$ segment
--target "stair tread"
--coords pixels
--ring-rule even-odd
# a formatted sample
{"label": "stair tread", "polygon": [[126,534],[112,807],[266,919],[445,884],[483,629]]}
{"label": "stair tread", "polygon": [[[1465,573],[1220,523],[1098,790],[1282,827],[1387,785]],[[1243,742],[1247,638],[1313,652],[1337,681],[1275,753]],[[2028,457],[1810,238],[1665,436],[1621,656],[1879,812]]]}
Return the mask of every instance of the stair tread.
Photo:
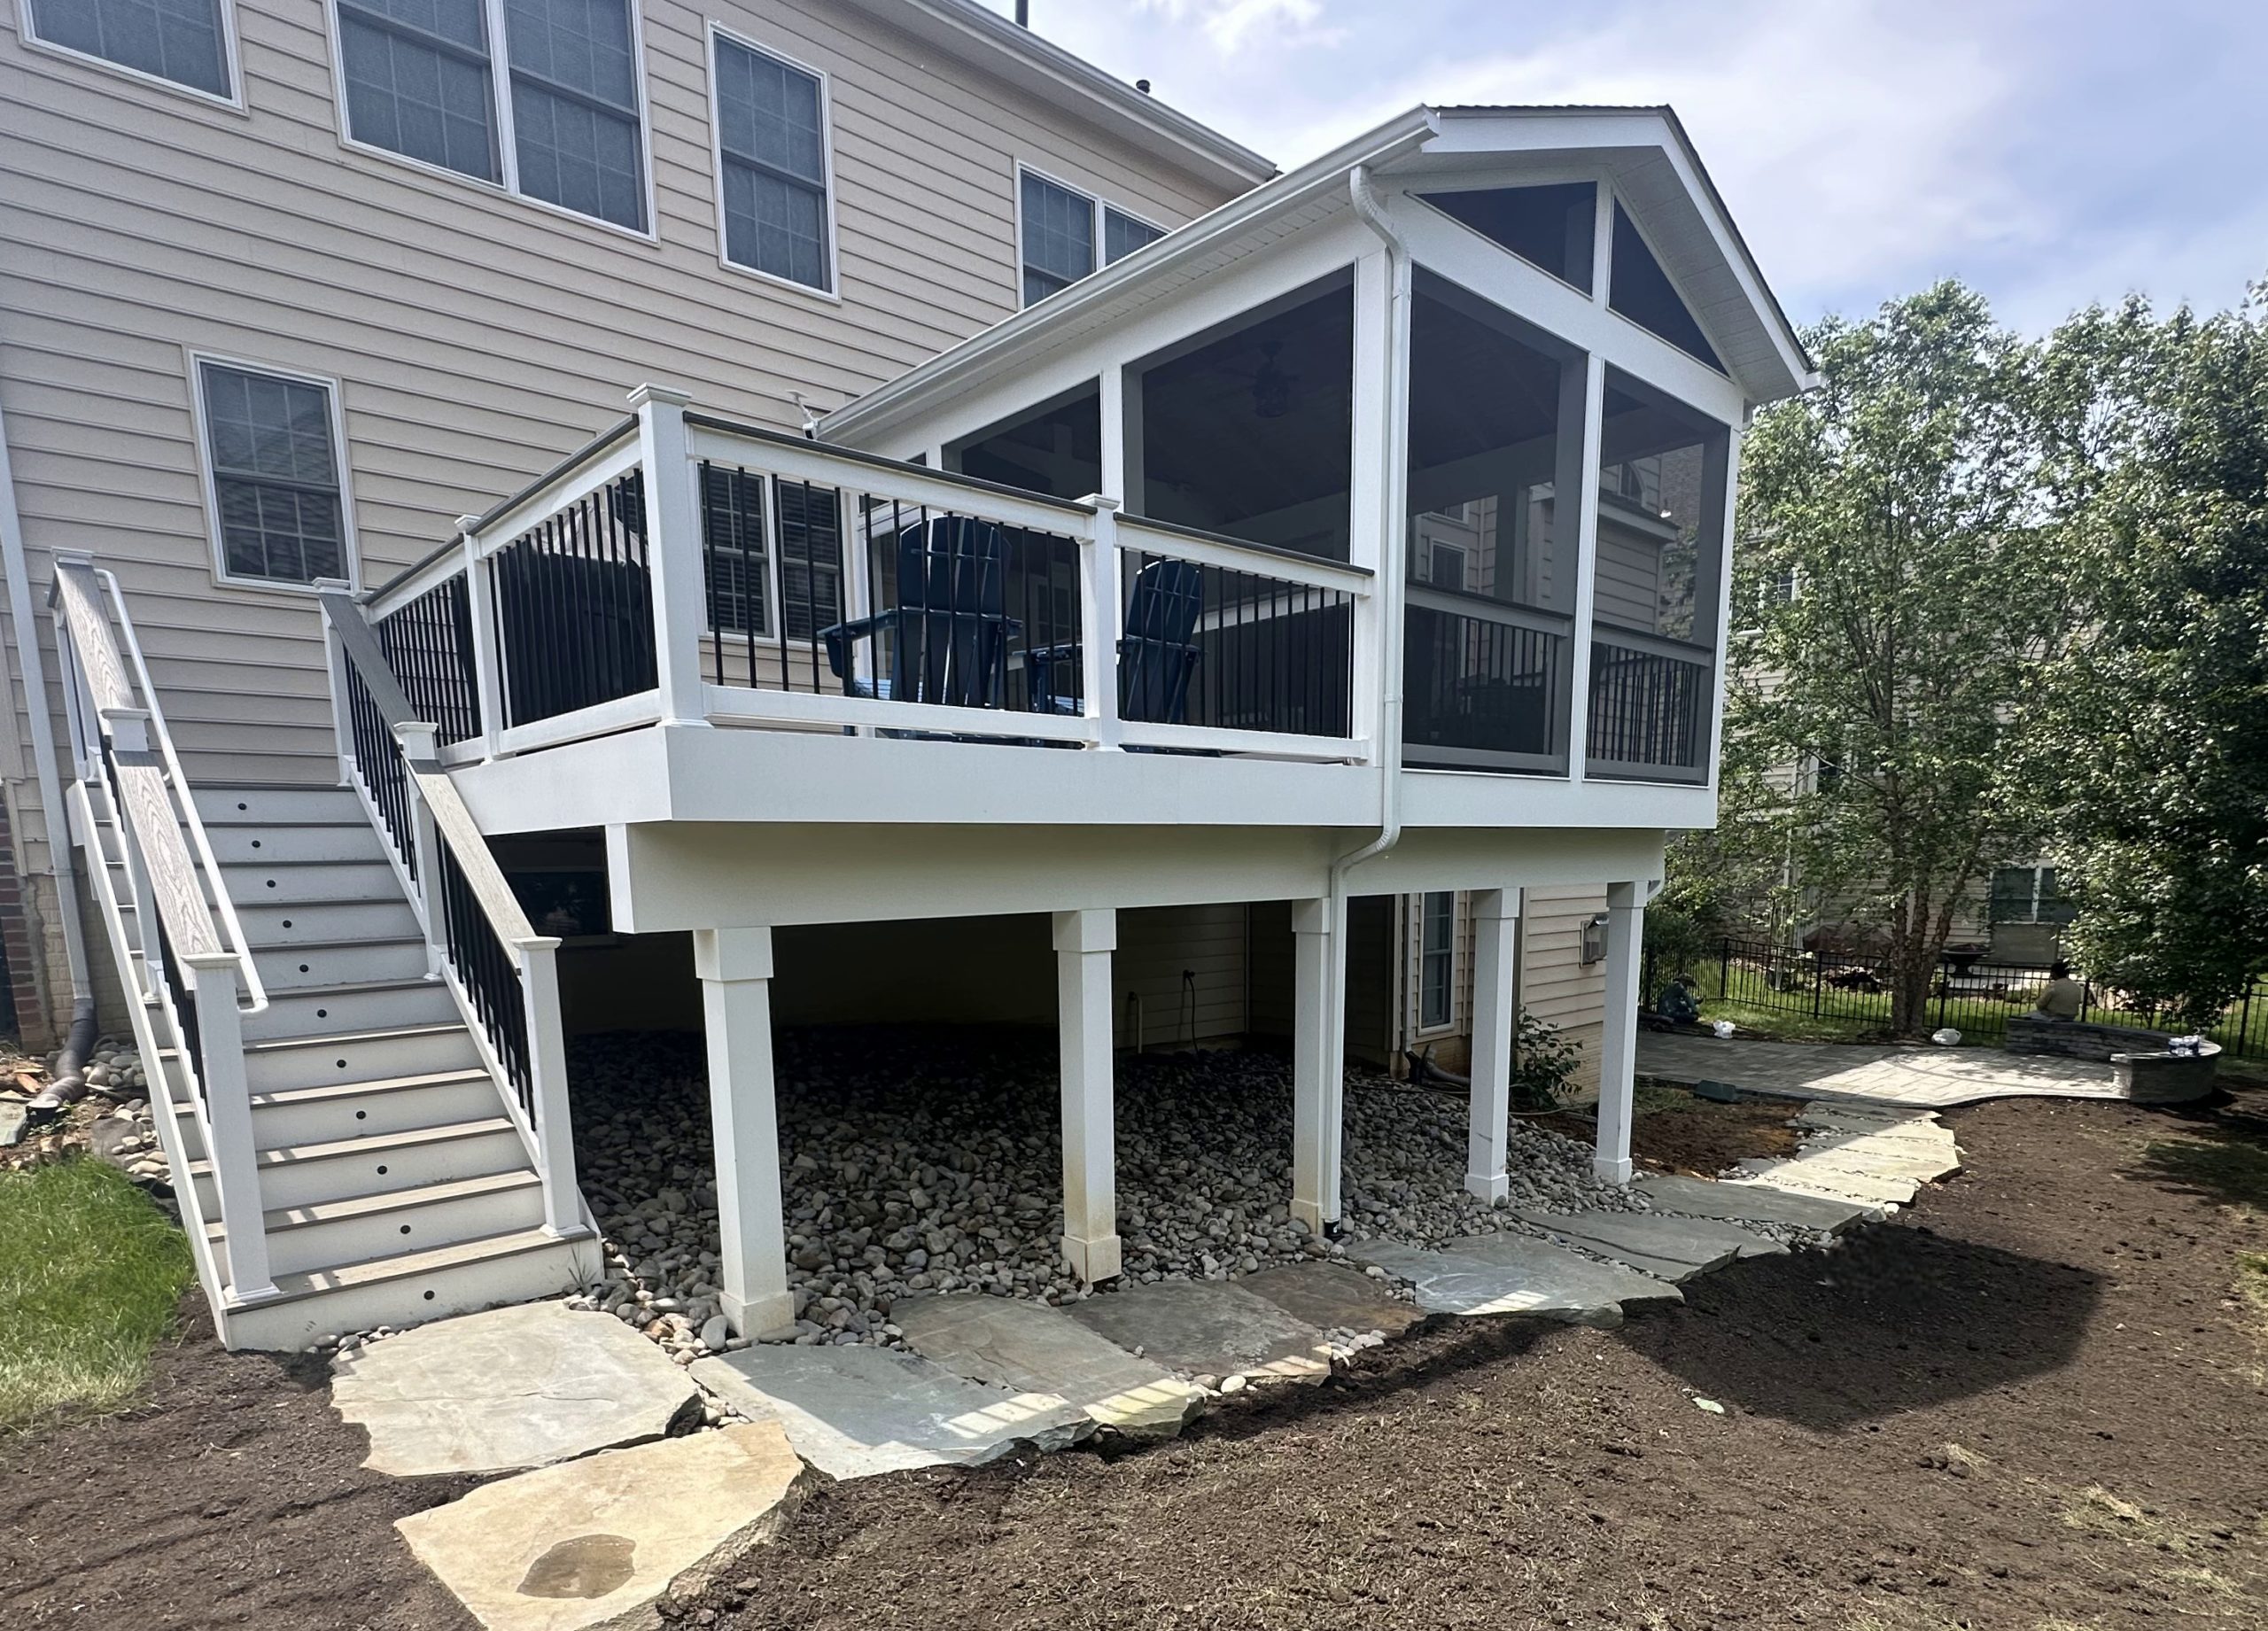
{"label": "stair tread", "polygon": [[426,1024],[388,1028],[362,1031],[341,1032],[306,1037],[276,1038],[246,1042],[245,1051],[248,1054],[391,1039],[436,1036],[467,1030],[461,1019]]}
{"label": "stair tread", "polygon": [[272,953],[280,958],[287,958],[308,951],[330,949],[415,945],[423,945],[423,936],[415,933],[330,940],[314,940],[283,943],[252,948],[256,955]]}
{"label": "stair tread", "polygon": [[395,1256],[378,1258],[324,1270],[276,1275],[277,1295],[245,1306],[263,1308],[336,1292],[571,1244],[538,1226]]}
{"label": "stair tread", "polygon": [[[531,1168],[509,1172],[436,1183],[426,1185],[266,1210],[262,1223],[268,1233],[377,1215],[541,1184],[540,1177]],[[225,1239],[224,1226],[216,1219],[205,1224],[207,1237],[217,1244]]]}
{"label": "stair tread", "polygon": [[[260,1169],[283,1167],[342,1156],[364,1155],[515,1130],[515,1125],[509,1116],[501,1115],[394,1132],[375,1133],[342,1140],[328,1140],[258,1151],[255,1162]],[[210,1161],[190,1162],[191,1176],[210,1173]]]}
{"label": "stair tread", "polygon": [[[459,1083],[487,1083],[492,1081],[485,1068],[476,1066],[458,1069],[346,1083],[322,1083],[308,1086],[254,1091],[249,1097],[253,1108],[320,1103]],[[175,1105],[177,1115],[190,1113],[186,1102]]]}
{"label": "stair tread", "polygon": [[336,983],[285,988],[270,995],[270,1002],[285,999],[295,1000],[356,995],[412,989],[447,990],[444,982],[431,976],[420,975],[371,981],[343,982]]}

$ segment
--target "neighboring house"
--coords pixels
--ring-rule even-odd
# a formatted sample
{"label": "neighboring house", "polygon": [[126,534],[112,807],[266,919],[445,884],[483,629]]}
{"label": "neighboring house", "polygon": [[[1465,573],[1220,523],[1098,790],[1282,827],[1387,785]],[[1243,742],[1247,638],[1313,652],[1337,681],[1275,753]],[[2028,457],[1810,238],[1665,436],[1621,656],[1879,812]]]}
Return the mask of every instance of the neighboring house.
{"label": "neighboring house", "polygon": [[1500,1194],[1515,965],[1529,1007],[1594,1035],[1604,1172],[1627,1177],[1630,1024],[1639,923],[1666,831],[1712,821],[1727,535],[1739,430],[1752,406],[1803,387],[1809,364],[1666,110],[1418,110],[1288,175],[967,0],[583,0],[451,4],[214,0],[145,35],[128,0],[30,0],[0,72],[20,160],[0,181],[0,395],[12,701],[0,749],[29,933],[6,937],[27,1022],[88,1000],[165,1067],[168,1139],[204,1279],[231,1343],[260,1346],[547,1292],[589,1269],[563,1058],[566,1029],[688,1024],[708,1032],[729,1319],[761,1333],[785,1313],[770,1037],[774,1020],[1053,1021],[1064,1038],[1066,1256],[1090,1280],[1115,1273],[1112,1048],[1288,1037],[1295,1076],[1294,1215],[1336,1222],[1340,1060],[1472,1037],[1473,1189]]}

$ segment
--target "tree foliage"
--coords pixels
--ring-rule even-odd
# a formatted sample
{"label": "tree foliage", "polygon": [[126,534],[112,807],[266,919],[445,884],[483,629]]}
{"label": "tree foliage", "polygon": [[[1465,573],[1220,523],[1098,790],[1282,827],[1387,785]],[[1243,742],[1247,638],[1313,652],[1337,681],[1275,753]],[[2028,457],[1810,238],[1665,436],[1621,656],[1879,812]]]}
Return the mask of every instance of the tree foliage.
{"label": "tree foliage", "polygon": [[1922,1027],[1933,973],[1961,906],[1996,864],[2029,857],[2038,841],[2035,807],[2010,770],[2010,746],[2043,661],[2057,655],[2078,600],[2072,578],[2057,568],[2037,348],[1997,327],[1978,294],[1950,282],[1889,305],[1863,323],[1830,319],[1807,335],[1824,388],[1765,410],[1746,439],[1727,728],[1726,811],[1751,869],[1778,862],[1804,886],[1814,913],[1873,927],[1885,944],[1896,1030]]}

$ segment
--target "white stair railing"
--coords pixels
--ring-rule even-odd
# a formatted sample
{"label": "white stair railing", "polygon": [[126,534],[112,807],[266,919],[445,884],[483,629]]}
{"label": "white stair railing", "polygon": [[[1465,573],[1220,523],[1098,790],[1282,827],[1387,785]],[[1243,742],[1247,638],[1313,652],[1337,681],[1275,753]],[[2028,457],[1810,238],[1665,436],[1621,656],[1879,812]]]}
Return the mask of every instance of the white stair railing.
{"label": "white stair railing", "polygon": [[[242,935],[136,648],[134,672],[142,682],[140,702],[120,655],[103,590],[131,648],[131,625],[114,579],[83,556],[59,556],[50,596],[77,781],[72,812],[122,976],[133,992],[133,1029],[146,1064],[152,1111],[206,1284],[231,1307],[273,1297],[240,1027],[245,994],[267,1006]],[[208,1161],[224,1239],[224,1259],[213,1256],[177,1120],[175,1073]],[[103,843],[106,832],[114,834],[128,895],[120,895]]]}
{"label": "white stair railing", "polygon": [[416,719],[361,610],[344,584],[319,585],[330,659],[342,781],[359,793],[410,900],[427,942],[429,967],[449,986],[542,1182],[547,1231],[561,1239],[588,1233],[577,1178],[556,966],[558,938],[537,934],[517,902],[470,813],[438,759],[437,726]]}

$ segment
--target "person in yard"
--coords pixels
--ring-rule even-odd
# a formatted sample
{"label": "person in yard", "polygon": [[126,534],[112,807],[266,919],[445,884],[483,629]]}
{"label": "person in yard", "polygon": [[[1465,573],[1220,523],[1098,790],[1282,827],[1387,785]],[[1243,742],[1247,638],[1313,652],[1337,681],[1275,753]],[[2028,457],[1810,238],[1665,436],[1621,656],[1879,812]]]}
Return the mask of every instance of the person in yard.
{"label": "person in yard", "polygon": [[2039,1016],[2058,1021],[2076,1021],[2081,1013],[2085,999],[2085,989],[2082,983],[2073,979],[2068,961],[2057,960],[2049,967],[2050,979],[2037,1002],[2034,1012]]}
{"label": "person in yard", "polygon": [[1663,990],[1657,1002],[1657,1014],[1674,1026],[1697,1025],[1701,1021],[1701,1010],[1697,981],[1689,975],[1676,975]]}

